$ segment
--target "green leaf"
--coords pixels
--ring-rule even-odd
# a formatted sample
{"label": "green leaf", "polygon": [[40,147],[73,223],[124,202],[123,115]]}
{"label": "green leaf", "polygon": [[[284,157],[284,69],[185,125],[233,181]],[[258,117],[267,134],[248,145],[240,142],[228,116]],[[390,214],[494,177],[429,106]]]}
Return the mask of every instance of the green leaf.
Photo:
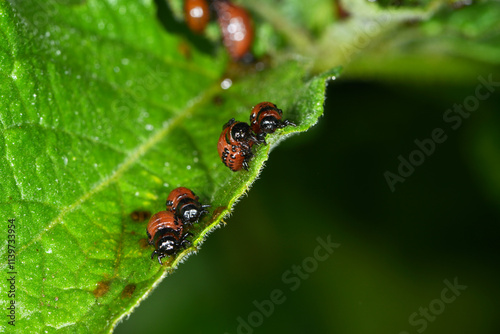
{"label": "green leaf", "polygon": [[[366,18],[360,15],[353,19],[367,22],[366,24],[360,23],[356,29],[342,33],[343,26],[331,28],[322,45],[324,49],[344,57],[334,61],[343,65],[349,65],[345,72],[347,76],[379,79],[383,77],[407,82],[409,77],[413,79],[453,81],[466,82],[470,76],[485,72],[493,65],[498,65],[500,57],[500,27],[498,23],[500,16],[500,3],[491,1],[478,2],[462,8],[456,8],[446,2],[431,1],[427,7],[411,9],[405,8],[392,8],[381,10],[372,9],[372,13]],[[324,68],[333,63],[319,60],[318,68]],[[338,47],[331,43],[336,39]]]}
{"label": "green leaf", "polygon": [[[485,71],[485,64],[493,65],[498,64],[500,57],[500,27],[498,23],[500,16],[500,3],[496,1],[475,1],[468,5],[459,1],[368,1],[364,0],[338,1],[349,16],[343,19],[338,17],[332,1],[308,1],[294,0],[278,2],[270,0],[257,0],[246,3],[255,15],[261,32],[257,40],[275,41],[279,39],[268,32],[264,27],[271,25],[274,32],[288,42],[287,49],[314,60],[314,71],[320,72],[342,64],[346,68],[345,75],[352,78],[395,79],[406,81],[408,77],[422,79],[463,80],[472,74]],[[283,50],[271,50],[279,55]]]}
{"label": "green leaf", "polygon": [[[169,32],[157,19],[155,6],[149,1],[124,0],[120,1],[76,1],[0,2],[0,119],[2,130],[0,138],[0,208],[2,222],[15,218],[15,260],[10,268],[4,261],[0,267],[3,273],[16,271],[16,329],[23,333],[93,333],[108,332],[150,292],[156,284],[190,254],[198,250],[206,235],[218,226],[255,179],[272,149],[288,136],[306,130],[316,123],[323,111],[325,83],[340,72],[336,69],[310,79],[308,61],[288,59],[260,71],[245,68],[245,76],[232,76],[232,86],[226,90],[220,88],[228,58],[220,47],[215,57],[191,44],[189,36]],[[145,231],[146,221],[136,222],[130,217],[134,210],[159,211],[165,209],[165,200],[170,190],[181,185],[193,189],[203,202],[212,204],[210,213],[193,229],[192,246],[162,266],[150,259],[152,247],[147,244]],[[231,117],[247,122],[252,105],[267,100],[276,103],[297,126],[283,129],[268,137],[268,145],[256,148],[250,171],[233,173],[221,163],[216,147],[222,125]],[[0,322],[0,332],[12,332],[13,328],[4,321]],[[2,308],[11,302],[2,290]],[[2,243],[2,254],[8,253],[7,244]]]}

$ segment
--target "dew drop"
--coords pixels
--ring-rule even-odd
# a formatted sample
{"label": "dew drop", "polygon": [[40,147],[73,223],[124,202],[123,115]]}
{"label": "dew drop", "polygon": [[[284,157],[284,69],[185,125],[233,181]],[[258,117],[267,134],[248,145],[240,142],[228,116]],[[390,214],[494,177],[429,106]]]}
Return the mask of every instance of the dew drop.
{"label": "dew drop", "polygon": [[221,83],[221,88],[225,90],[231,87],[232,85],[232,80],[228,78],[224,79]]}

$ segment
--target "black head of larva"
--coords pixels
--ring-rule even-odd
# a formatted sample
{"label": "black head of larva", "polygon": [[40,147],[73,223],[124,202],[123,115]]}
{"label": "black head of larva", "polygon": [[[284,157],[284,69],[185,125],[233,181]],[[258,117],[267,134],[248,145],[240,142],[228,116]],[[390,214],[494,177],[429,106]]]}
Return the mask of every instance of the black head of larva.
{"label": "black head of larva", "polygon": [[170,235],[169,235],[167,236],[166,236],[161,239],[160,240],[158,244],[158,252],[162,253],[166,255],[171,255],[175,253],[180,247],[179,240],[177,240],[174,236]]}
{"label": "black head of larva", "polygon": [[178,213],[184,223],[190,224],[192,223],[196,223],[202,215],[208,213],[208,210],[205,209],[211,206],[209,205],[203,205],[196,200],[191,198],[184,198],[179,202],[178,207],[180,209]]}
{"label": "black head of larva", "polygon": [[151,255],[152,260],[156,254],[158,257],[158,261],[161,266],[162,262],[161,259],[167,256],[174,255],[182,248],[186,249],[185,248],[191,244],[191,242],[185,238],[193,235],[189,232],[185,233],[180,237],[171,231],[166,233],[157,241],[157,248],[153,251]]}
{"label": "black head of larva", "polygon": [[277,119],[276,117],[272,116],[266,116],[261,120],[260,125],[261,131],[265,133],[271,133],[281,126],[282,122]]}
{"label": "black head of larva", "polygon": [[250,127],[247,123],[241,122],[239,122],[233,126],[231,130],[231,135],[233,139],[239,142],[246,142],[249,140],[258,141],[252,133]]}

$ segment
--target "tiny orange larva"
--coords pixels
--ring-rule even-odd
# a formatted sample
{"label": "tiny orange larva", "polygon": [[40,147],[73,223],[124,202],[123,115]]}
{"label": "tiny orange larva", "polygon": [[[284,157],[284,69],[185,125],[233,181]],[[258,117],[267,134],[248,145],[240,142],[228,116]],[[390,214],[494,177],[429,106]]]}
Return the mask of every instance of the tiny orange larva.
{"label": "tiny orange larva", "polygon": [[275,132],[277,128],[282,128],[289,125],[296,126],[296,125],[288,120],[282,120],[283,113],[281,109],[278,109],[276,105],[270,102],[262,102],[253,107],[250,116],[250,124],[252,131],[256,134],[258,139],[264,141],[266,134]]}
{"label": "tiny orange larva", "polygon": [[167,210],[173,212],[178,217],[186,224],[196,223],[202,215],[209,212],[205,209],[211,206],[209,205],[204,205],[199,202],[199,197],[195,195],[193,191],[185,187],[178,187],[170,192],[166,202]]}
{"label": "tiny orange larva", "polygon": [[162,264],[161,259],[169,255],[175,255],[181,248],[185,248],[191,243],[187,239],[188,236],[193,235],[189,232],[184,233],[184,224],[173,212],[167,211],[160,211],[152,216],[150,219],[146,230],[148,238],[149,244],[155,246],[155,250],[151,253],[151,260],[157,254],[159,264]]}
{"label": "tiny orange larva", "polygon": [[217,20],[222,32],[223,42],[233,60],[241,60],[246,61],[253,58],[250,52],[252,46],[254,35],[251,18],[248,12],[242,7],[236,5],[226,0],[217,0],[213,2],[213,7],[217,14]]}
{"label": "tiny orange larva", "polygon": [[202,33],[207,25],[210,19],[210,12],[208,2],[205,0],[184,0],[184,14],[186,23],[191,30],[196,33]]}
{"label": "tiny orange larva", "polygon": [[253,156],[251,148],[256,143],[260,144],[262,141],[255,137],[247,123],[243,122],[239,122],[232,118],[224,126],[218,142],[218,153],[223,163],[233,171],[237,171],[243,169],[248,170],[249,167],[248,162]]}

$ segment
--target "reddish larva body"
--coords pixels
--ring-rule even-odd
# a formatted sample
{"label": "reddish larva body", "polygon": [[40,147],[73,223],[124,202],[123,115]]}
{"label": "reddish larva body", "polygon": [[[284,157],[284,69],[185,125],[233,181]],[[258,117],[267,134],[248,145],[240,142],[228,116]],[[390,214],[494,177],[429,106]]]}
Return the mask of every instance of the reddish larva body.
{"label": "reddish larva body", "polygon": [[295,124],[287,120],[282,120],[282,110],[278,109],[276,105],[270,102],[262,102],[253,107],[250,117],[250,125],[252,130],[257,136],[260,140],[264,140],[266,134],[275,132],[277,128],[282,128],[289,125],[295,126]]}
{"label": "reddish larva body", "polygon": [[202,214],[209,212],[205,209],[211,205],[202,205],[199,201],[199,197],[195,195],[193,191],[187,188],[183,187],[178,187],[170,192],[166,202],[167,210],[172,212],[178,217],[186,224],[196,223]]}
{"label": "reddish larva body", "polygon": [[186,22],[190,29],[196,33],[202,33],[207,25],[209,21],[210,17],[209,6],[207,0],[184,0],[184,13]]}
{"label": "reddish larva body", "polygon": [[195,195],[193,191],[185,187],[178,187],[170,192],[166,202],[167,208],[170,211],[175,211],[175,209],[178,205],[181,200],[185,198],[191,198],[196,200],[200,199]]}
{"label": "reddish larva body", "polygon": [[261,143],[251,132],[250,127],[247,123],[242,122],[238,122],[233,118],[227,122],[224,126],[218,142],[218,149],[219,155],[223,163],[233,171],[238,171],[242,169],[248,170],[248,162],[253,156],[251,148],[256,142]]}
{"label": "reddish larva body", "polygon": [[158,231],[165,229],[168,229],[177,234],[181,234],[183,231],[183,225],[181,221],[171,212],[167,211],[160,211],[152,216],[148,222],[147,231],[148,238],[150,244],[153,244]]}
{"label": "reddish larva body", "polygon": [[218,17],[217,19],[223,35],[223,42],[232,58],[235,60],[241,60],[250,54],[251,47],[253,42],[254,34],[251,19],[249,13],[243,8],[234,4],[229,1],[221,0],[213,1],[213,5]]}
{"label": "reddish larva body", "polygon": [[154,245],[155,249],[151,255],[152,260],[156,254],[158,257],[158,262],[162,264],[161,259],[169,255],[175,255],[181,247],[185,248],[191,243],[186,239],[191,233],[184,233],[184,224],[173,212],[167,211],[160,211],[151,217],[146,230],[149,244]]}

